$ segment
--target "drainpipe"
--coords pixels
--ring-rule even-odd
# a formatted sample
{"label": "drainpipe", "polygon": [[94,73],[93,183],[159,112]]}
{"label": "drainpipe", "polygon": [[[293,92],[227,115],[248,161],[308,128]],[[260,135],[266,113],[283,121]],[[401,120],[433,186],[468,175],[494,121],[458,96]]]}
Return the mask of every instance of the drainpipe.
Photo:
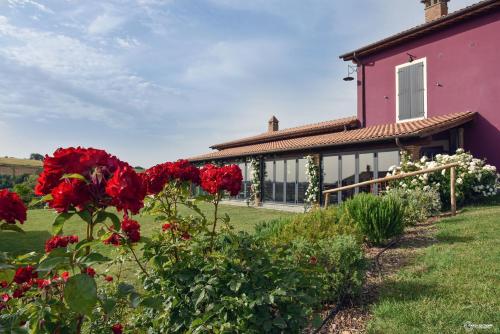
{"label": "drainpipe", "polygon": [[353,58],[357,66],[361,66],[362,74],[362,79],[361,83],[362,87],[362,118],[361,123],[363,128],[366,127],[366,90],[365,69],[365,64],[362,64],[354,51]]}

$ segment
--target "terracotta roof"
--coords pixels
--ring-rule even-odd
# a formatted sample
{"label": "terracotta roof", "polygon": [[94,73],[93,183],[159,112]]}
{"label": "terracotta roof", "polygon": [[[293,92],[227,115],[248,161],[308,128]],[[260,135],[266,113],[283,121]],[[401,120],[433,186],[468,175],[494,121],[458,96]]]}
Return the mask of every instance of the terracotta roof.
{"label": "terracotta roof", "polygon": [[345,128],[350,129],[359,127],[359,123],[356,117],[348,117],[339,119],[290,128],[277,131],[268,132],[257,135],[223,143],[211,146],[210,148],[219,150],[246,145],[262,143],[273,140],[284,139],[288,139],[318,134],[335,132],[344,130]]}
{"label": "terracotta roof", "polygon": [[405,138],[431,135],[460,125],[470,121],[474,118],[476,112],[461,112],[428,118],[426,119],[381,125],[339,132],[280,140],[225,149],[218,151],[190,158],[187,160],[194,161],[201,161],[240,157],[247,156],[273,153],[306,150],[315,148],[332,147],[353,144],[381,141],[397,138]]}
{"label": "terracotta roof", "polygon": [[436,31],[437,30],[444,29],[455,23],[459,23],[473,16],[489,13],[496,8],[500,8],[500,0],[485,0],[469,6],[432,21],[404,31],[389,37],[363,47],[340,56],[340,58],[346,61],[355,59],[353,57],[363,57],[380,51],[387,48],[391,47]]}

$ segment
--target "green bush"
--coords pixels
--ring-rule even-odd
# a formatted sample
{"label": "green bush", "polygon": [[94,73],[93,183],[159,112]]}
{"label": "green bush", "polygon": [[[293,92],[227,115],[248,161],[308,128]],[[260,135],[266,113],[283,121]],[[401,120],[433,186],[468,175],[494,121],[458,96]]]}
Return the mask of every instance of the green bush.
{"label": "green bush", "polygon": [[401,200],[404,208],[404,222],[406,226],[409,226],[424,222],[430,217],[439,213],[441,209],[440,193],[433,189],[429,189],[426,191],[418,188],[414,189],[396,188],[391,188],[384,193],[385,196]]}
{"label": "green bush", "polygon": [[336,236],[349,234],[355,236],[361,241],[361,236],[356,227],[348,221],[345,221],[336,207],[331,207],[327,209],[316,209],[304,214],[274,220],[262,223],[256,226],[256,236],[264,239],[275,244],[288,244],[300,237],[312,242],[316,242],[328,238],[332,238]]}
{"label": "green bush", "polygon": [[341,204],[341,209],[345,218],[349,220],[358,227],[360,231],[370,244],[380,245],[391,238],[402,234],[404,229],[404,215],[405,211],[402,201],[392,196],[376,196],[372,194],[361,193]]}
{"label": "green bush", "polygon": [[[136,323],[137,328],[148,328],[155,333],[298,333],[308,325],[315,307],[321,307],[320,300],[323,289],[321,277],[317,275],[313,265],[308,262],[302,267],[302,262],[297,260],[291,250],[270,248],[247,234],[223,234],[218,237],[213,252],[208,255],[206,251],[206,240],[192,239],[178,256],[183,260],[175,262],[168,261],[161,236],[145,250],[145,255],[154,266],[153,274],[144,280],[144,287],[147,294],[148,306],[141,310],[137,316]],[[331,257],[344,258],[333,250]]]}

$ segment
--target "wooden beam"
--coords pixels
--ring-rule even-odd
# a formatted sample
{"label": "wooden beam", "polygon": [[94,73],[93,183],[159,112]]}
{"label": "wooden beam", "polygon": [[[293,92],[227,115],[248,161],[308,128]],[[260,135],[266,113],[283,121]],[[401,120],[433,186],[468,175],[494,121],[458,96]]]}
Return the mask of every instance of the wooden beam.
{"label": "wooden beam", "polygon": [[377,183],[381,183],[395,180],[402,179],[408,177],[431,173],[451,168],[453,174],[452,181],[453,179],[452,187],[453,185],[451,197],[452,205],[454,205],[454,212],[452,207],[452,214],[454,215],[456,212],[456,205],[455,182],[455,168],[460,164],[456,163],[452,163],[441,166],[413,172],[394,175],[362,182],[350,185],[324,191],[322,192],[325,196],[325,207],[329,206],[328,205],[329,194],[362,186],[365,186]]}

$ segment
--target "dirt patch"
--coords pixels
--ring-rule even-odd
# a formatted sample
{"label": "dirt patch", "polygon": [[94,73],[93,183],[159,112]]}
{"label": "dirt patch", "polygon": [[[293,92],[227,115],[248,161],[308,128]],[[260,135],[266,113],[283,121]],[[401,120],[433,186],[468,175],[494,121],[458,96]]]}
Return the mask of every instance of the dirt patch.
{"label": "dirt patch", "polygon": [[[366,256],[369,261],[369,267],[367,271],[365,284],[361,295],[358,300],[354,300],[351,305],[346,305],[330,320],[326,323],[319,333],[324,334],[331,334],[336,333],[345,334],[364,333],[367,323],[370,318],[370,305],[377,300],[379,288],[384,281],[410,262],[415,256],[419,249],[427,247],[437,242],[434,236],[436,229],[434,224],[439,218],[432,218],[426,222],[406,229],[405,233],[393,246],[386,249],[375,247],[365,249]],[[322,313],[323,318],[326,318],[335,305],[324,308],[326,309]],[[383,252],[378,258],[378,265],[376,260],[378,255],[382,250]],[[421,270],[425,272],[426,268],[416,268],[416,270]]]}

